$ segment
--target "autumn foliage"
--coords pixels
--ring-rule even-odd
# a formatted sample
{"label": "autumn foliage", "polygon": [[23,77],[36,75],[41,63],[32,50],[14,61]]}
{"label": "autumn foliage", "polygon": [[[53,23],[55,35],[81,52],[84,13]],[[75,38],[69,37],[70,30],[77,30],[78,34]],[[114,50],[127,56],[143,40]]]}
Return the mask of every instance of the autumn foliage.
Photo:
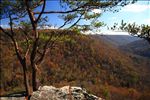
{"label": "autumn foliage", "polygon": [[[123,98],[130,99],[135,99],[144,100],[141,98],[150,98],[150,78],[149,80],[150,75],[149,73],[150,67],[148,67],[150,64],[150,60],[140,57],[138,57],[132,54],[129,54],[118,49],[103,41],[97,39],[89,35],[85,35],[77,33],[73,31],[59,30],[40,30],[41,33],[51,34],[52,32],[59,33],[64,33],[60,36],[54,35],[53,38],[55,41],[54,47],[50,49],[50,52],[46,56],[45,60],[42,63],[38,70],[38,86],[43,85],[53,85],[58,87],[62,86],[67,85],[79,86],[85,88],[90,92],[96,95],[107,99],[118,100],[125,99]],[[0,62],[1,65],[0,70],[1,75],[0,82],[1,80],[0,91],[1,95],[4,95],[24,90],[22,70],[19,63],[16,58],[15,53],[10,41],[1,32],[0,46],[1,57]],[[46,35],[41,35],[42,40],[40,41],[41,45],[46,39]],[[18,43],[22,43],[23,47],[23,40]],[[19,39],[22,36],[17,35]],[[29,77],[31,77],[31,73],[29,73]]]}

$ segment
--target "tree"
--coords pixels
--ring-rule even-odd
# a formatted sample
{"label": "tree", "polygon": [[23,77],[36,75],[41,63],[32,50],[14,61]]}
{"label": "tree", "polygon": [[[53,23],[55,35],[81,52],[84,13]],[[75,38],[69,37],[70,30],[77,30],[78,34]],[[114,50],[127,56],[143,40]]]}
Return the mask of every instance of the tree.
{"label": "tree", "polygon": [[[29,79],[28,74],[28,67],[32,67],[32,83],[33,91],[37,91],[37,72],[38,68],[43,60],[50,47],[52,47],[54,43],[54,41],[52,41],[52,35],[48,36],[48,39],[46,39],[45,43],[41,45],[40,43],[41,37],[40,39],[40,34],[38,28],[40,24],[45,18],[41,15],[48,14],[60,14],[59,18],[63,20],[64,22],[58,29],[62,28],[67,25],[68,29],[84,31],[92,29],[95,27],[97,28],[102,26],[103,24],[104,23],[98,21],[98,17],[100,17],[101,13],[96,13],[92,11],[95,9],[100,9],[104,11],[112,11],[116,12],[118,8],[118,7],[122,7],[130,3],[134,3],[136,0],[129,1],[123,0],[102,0],[104,1],[98,0],[80,0],[76,1],[72,0],[59,0],[60,6],[63,10],[57,11],[46,11],[46,6],[50,6],[52,5],[48,5],[48,1],[44,0],[22,0],[24,1],[16,0],[2,0],[1,3],[0,10],[1,8],[1,14],[0,19],[9,19],[9,23],[10,29],[7,30],[0,26],[0,30],[10,38],[13,43],[13,44],[17,57],[21,64],[23,69],[24,75],[24,82],[26,89],[27,95],[31,95],[32,91],[30,91]],[[19,40],[22,41],[26,40],[25,41],[26,48],[23,48],[20,44],[19,46],[19,41],[17,37],[16,39],[17,31],[18,28],[21,34],[22,34],[23,40]],[[82,24],[78,22],[82,20],[83,21],[88,21],[89,24]],[[30,61],[30,63],[27,62],[27,57],[29,57]],[[29,19],[29,22],[25,21]]]}
{"label": "tree", "polygon": [[150,43],[150,26],[148,25],[143,25],[145,24],[141,25],[137,25],[136,23],[132,23],[131,25],[131,23],[127,23],[123,22],[123,21],[122,19],[121,26],[120,24],[118,28],[118,24],[115,23],[113,27],[111,29],[113,30],[118,29],[122,31],[128,32],[130,35],[138,37],[143,38],[146,40]]}

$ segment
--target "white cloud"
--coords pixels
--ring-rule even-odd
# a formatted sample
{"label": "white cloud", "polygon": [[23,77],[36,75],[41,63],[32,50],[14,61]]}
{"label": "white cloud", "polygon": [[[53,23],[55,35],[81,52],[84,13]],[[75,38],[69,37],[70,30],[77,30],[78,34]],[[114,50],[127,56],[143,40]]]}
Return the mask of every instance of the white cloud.
{"label": "white cloud", "polygon": [[150,18],[148,19],[147,20],[146,18],[145,23],[148,23],[150,26]]}
{"label": "white cloud", "polygon": [[108,35],[129,35],[129,33],[127,32],[117,31],[105,30],[107,31],[98,32],[100,33],[95,33],[91,31],[84,32],[83,34],[95,34]]}
{"label": "white cloud", "polygon": [[39,26],[38,29],[58,29],[58,27],[54,26],[41,26],[43,27]]}
{"label": "white cloud", "polygon": [[112,20],[116,20],[118,18],[116,17],[112,17]]}
{"label": "white cloud", "polygon": [[116,21],[117,19],[117,17],[115,15],[114,17],[110,17],[109,20],[112,21]]}
{"label": "white cloud", "polygon": [[100,9],[93,9],[92,12],[95,13],[99,13],[97,14],[102,13],[102,10]]}
{"label": "white cloud", "polygon": [[129,35],[129,33],[120,31],[112,31],[108,30],[110,31],[106,30],[108,31],[103,32],[103,35]]}
{"label": "white cloud", "polygon": [[82,32],[82,33],[87,35],[90,34],[97,34],[93,32],[94,31],[89,30],[85,32]]}
{"label": "white cloud", "polygon": [[123,7],[122,11],[129,12],[136,12],[134,13],[142,12],[148,9],[150,9],[150,5],[145,5],[135,4],[132,4],[128,5],[124,7]]}

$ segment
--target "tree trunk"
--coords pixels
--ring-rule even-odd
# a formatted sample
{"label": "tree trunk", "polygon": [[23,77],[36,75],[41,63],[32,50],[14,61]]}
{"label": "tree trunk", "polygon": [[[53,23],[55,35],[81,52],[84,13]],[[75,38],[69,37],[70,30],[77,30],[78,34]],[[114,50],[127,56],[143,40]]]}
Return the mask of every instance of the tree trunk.
{"label": "tree trunk", "polygon": [[25,61],[21,61],[22,66],[23,68],[24,82],[25,87],[26,91],[26,95],[29,96],[31,95],[30,86],[29,81],[29,77],[27,69],[26,62]]}
{"label": "tree trunk", "polygon": [[37,71],[36,67],[38,67],[34,64],[30,65],[32,66],[32,83],[33,91],[36,91],[38,89],[37,84]]}
{"label": "tree trunk", "polygon": [[25,67],[23,67],[24,80],[25,89],[26,89],[27,96],[30,96],[31,94],[29,82],[29,78],[28,73]]}

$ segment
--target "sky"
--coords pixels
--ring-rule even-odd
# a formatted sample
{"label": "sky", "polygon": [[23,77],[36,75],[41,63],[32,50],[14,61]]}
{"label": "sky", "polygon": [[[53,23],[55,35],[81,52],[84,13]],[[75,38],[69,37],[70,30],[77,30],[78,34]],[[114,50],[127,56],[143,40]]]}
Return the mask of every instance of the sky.
{"label": "sky", "polygon": [[[147,24],[150,25],[150,1],[147,0],[147,1],[142,0],[138,2],[137,3],[128,5],[124,7],[118,12],[117,13],[107,12],[103,13],[103,14],[100,19],[100,20],[104,21],[107,25],[109,28],[109,26],[113,26],[114,23],[121,23],[121,20],[125,20],[123,21],[128,23],[132,23],[136,22],[139,25],[143,24]],[[105,26],[102,31],[107,33],[110,32],[110,30],[109,32]],[[118,32],[112,32],[112,34],[120,34],[120,32],[116,33]],[[121,32],[121,34],[127,34],[129,33]]]}
{"label": "sky", "polygon": [[[111,12],[104,12],[100,9],[94,9],[93,12],[98,13],[102,13],[102,15],[99,19],[99,21],[101,21],[105,23],[106,25],[106,27],[102,27],[101,29],[101,33],[105,34],[118,35],[126,35],[129,33],[123,32],[116,32],[108,30],[107,31],[107,26],[109,27],[113,26],[114,23],[121,23],[121,20],[124,20],[124,22],[132,23],[135,22],[140,25],[142,24],[146,24],[150,25],[150,1],[148,0],[142,0],[138,1],[138,2],[134,4],[130,4],[126,6],[121,8],[121,10],[118,10],[120,11],[115,13]],[[63,24],[63,21],[58,18],[58,14],[50,14],[52,15],[47,15],[49,20],[48,23],[51,23],[52,25],[57,27]],[[58,1],[56,0],[49,1],[47,0],[48,1],[47,4],[51,6],[46,6],[46,9],[44,10],[62,10],[60,6]],[[8,20],[6,19],[2,20],[1,21],[1,26],[6,27],[8,27]],[[79,23],[83,23],[82,21]]]}

